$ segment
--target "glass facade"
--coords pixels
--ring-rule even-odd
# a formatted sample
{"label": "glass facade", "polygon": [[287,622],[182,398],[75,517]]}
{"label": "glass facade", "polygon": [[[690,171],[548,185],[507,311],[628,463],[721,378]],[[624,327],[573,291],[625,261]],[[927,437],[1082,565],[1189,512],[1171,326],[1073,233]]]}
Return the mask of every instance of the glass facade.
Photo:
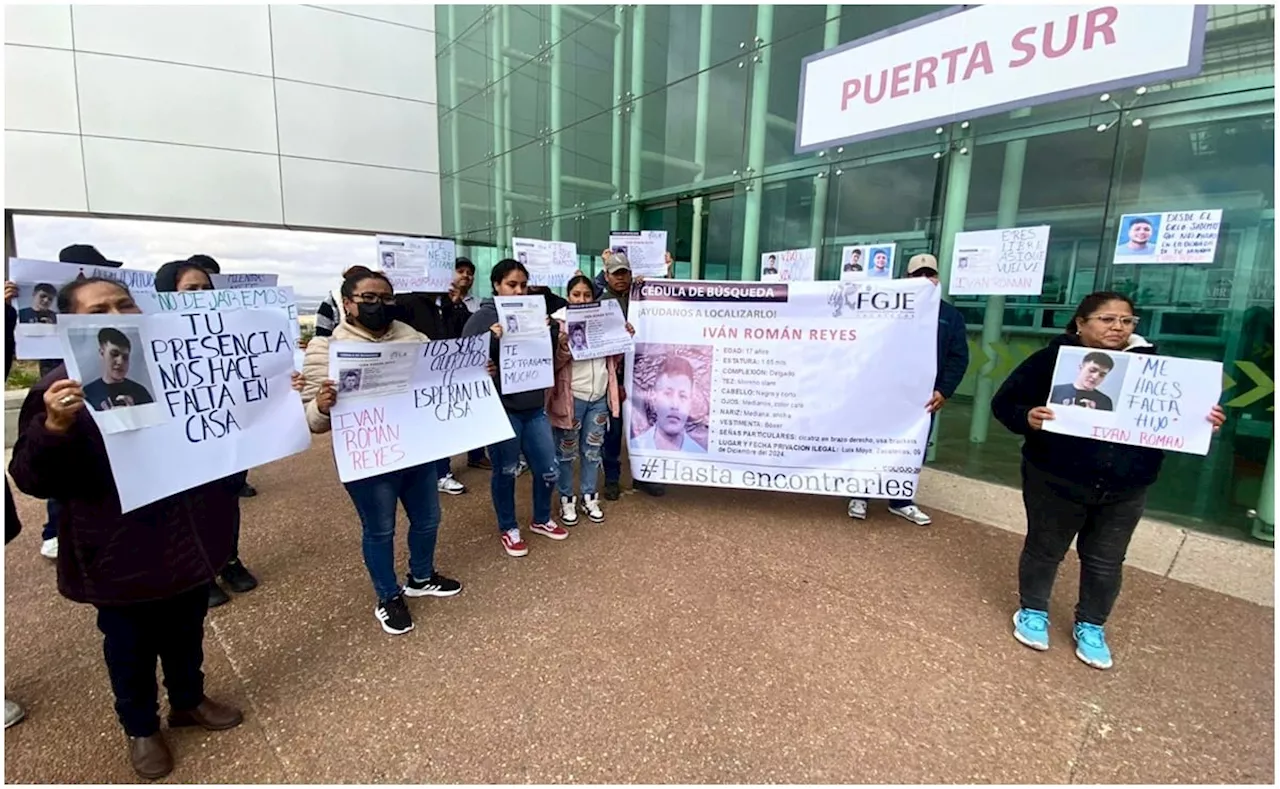
{"label": "glass facade", "polygon": [[[509,253],[512,236],[576,241],[585,271],[594,271],[611,229],[666,230],[679,277],[725,280],[756,279],[760,251],[816,247],[820,279],[835,279],[842,245],[896,240],[900,267],[913,252],[933,251],[946,267],[955,232],[1015,226],[1051,224],[1051,244],[1042,293],[1037,297],[954,297],[969,322],[971,361],[963,386],[941,416],[931,460],[938,468],[1005,484],[1018,484],[1018,439],[989,419],[989,399],[1009,370],[1062,329],[1081,296],[1106,287],[1133,295],[1142,319],[1141,333],[1169,354],[1224,361],[1228,423],[1208,458],[1172,454],[1148,504],[1151,516],[1222,534],[1270,540],[1273,516],[1274,156],[1274,8],[1260,5],[1210,6],[1203,72],[1194,78],[1030,108],[803,155],[793,153],[801,58],[935,12],[942,6],[560,6],[437,6],[443,225],[482,270]],[[1222,229],[1213,265],[1112,266],[1110,259],[1123,213],[1222,208]]]}

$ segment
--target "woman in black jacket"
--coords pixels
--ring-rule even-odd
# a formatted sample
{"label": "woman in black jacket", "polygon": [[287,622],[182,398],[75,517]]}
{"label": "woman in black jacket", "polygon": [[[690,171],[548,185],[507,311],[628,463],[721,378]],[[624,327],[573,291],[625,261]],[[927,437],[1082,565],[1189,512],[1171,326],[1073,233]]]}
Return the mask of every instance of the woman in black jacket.
{"label": "woman in black jacket", "polygon": [[[1147,488],[1156,481],[1163,458],[1163,451],[1042,431],[1044,422],[1054,419],[1053,407],[1047,406],[1059,348],[1066,345],[1155,355],[1155,347],[1134,332],[1138,322],[1131,300],[1119,293],[1097,292],[1084,298],[1063,334],[1019,365],[1002,385],[992,402],[993,415],[1011,431],[1024,436],[1022,474],[1027,533],[1019,563],[1020,608],[1014,617],[1014,637],[1023,644],[1037,650],[1048,649],[1048,606],[1058,567],[1075,538],[1081,565],[1080,593],[1073,632],[1078,659],[1098,669],[1111,668],[1112,659],[1103,628],[1120,590],[1123,563],[1131,537],[1144,511]],[[1216,404],[1207,418],[1216,430],[1225,422],[1225,412]]]}

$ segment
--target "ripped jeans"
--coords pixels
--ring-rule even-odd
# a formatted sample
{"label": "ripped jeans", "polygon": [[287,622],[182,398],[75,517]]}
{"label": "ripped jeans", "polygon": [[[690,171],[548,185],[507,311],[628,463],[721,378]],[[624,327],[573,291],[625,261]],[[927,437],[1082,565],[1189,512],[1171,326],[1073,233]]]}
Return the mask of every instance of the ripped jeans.
{"label": "ripped jeans", "polygon": [[551,519],[552,492],[557,484],[558,472],[551,426],[544,409],[538,408],[522,411],[508,411],[507,415],[515,438],[488,447],[493,468],[491,476],[491,496],[500,532],[518,528],[515,499],[516,472],[522,451],[530,467],[533,486],[533,523],[548,523]]}
{"label": "ripped jeans", "polygon": [[595,495],[602,461],[602,450],[609,421],[608,397],[604,397],[592,403],[574,397],[574,426],[570,429],[553,428],[559,467],[559,492],[562,497],[568,498],[573,496],[573,469],[575,459],[580,455],[582,460],[580,490],[583,497]]}

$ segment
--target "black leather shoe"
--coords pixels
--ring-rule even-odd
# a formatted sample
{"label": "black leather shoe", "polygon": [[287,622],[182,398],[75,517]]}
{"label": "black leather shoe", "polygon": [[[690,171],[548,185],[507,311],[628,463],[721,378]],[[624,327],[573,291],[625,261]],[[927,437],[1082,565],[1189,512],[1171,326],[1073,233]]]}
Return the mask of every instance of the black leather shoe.
{"label": "black leather shoe", "polygon": [[259,585],[257,580],[241,561],[237,559],[230,561],[220,574],[222,581],[227,584],[231,591],[238,594],[243,594],[253,590]]}
{"label": "black leather shoe", "polygon": [[162,734],[158,732],[148,737],[130,737],[128,744],[130,762],[137,775],[145,779],[154,780],[167,776],[173,769],[173,757]]}
{"label": "black leather shoe", "polygon": [[246,482],[239,491],[239,496],[242,498],[251,498],[259,494],[253,486]]}
{"label": "black leather shoe", "polygon": [[609,501],[616,501],[620,499],[621,492],[619,483],[615,482],[606,482],[603,491],[604,498]]}
{"label": "black leather shoe", "polygon": [[208,608],[214,608],[220,606],[230,601],[230,597],[219,585],[216,580],[210,582]]}
{"label": "black leather shoe", "polygon": [[209,731],[220,731],[233,728],[243,723],[243,713],[239,710],[217,702],[205,697],[195,709],[183,711],[172,711],[169,717],[169,726],[173,728],[199,726]]}

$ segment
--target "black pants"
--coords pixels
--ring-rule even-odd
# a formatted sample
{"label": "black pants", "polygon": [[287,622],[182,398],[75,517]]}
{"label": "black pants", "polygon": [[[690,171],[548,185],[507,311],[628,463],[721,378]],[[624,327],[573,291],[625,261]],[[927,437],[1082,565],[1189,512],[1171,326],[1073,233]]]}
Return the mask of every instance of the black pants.
{"label": "black pants", "polygon": [[1025,462],[1022,467],[1023,497],[1027,515],[1028,528],[1019,564],[1019,580],[1021,607],[1047,611],[1056,573],[1073,539],[1078,536],[1077,550],[1081,563],[1080,594],[1075,613],[1076,622],[1104,625],[1118,596],[1121,587],[1123,562],[1135,528],[1144,511],[1146,488],[1117,492],[1101,491],[1056,478]]}
{"label": "black pants", "polygon": [[97,625],[104,635],[103,651],[115,698],[115,709],[125,732],[132,737],[151,736],[159,730],[156,660],[161,662],[171,710],[181,711],[195,709],[204,697],[203,652],[202,645],[208,601],[208,586],[202,586],[164,600],[121,606],[98,606]]}
{"label": "black pants", "polygon": [[239,502],[239,492],[247,483],[249,471],[247,470],[233,475],[227,478],[227,484],[237,497],[233,521],[233,533],[232,552],[228,563],[239,561],[239,544],[241,528],[241,506]]}

